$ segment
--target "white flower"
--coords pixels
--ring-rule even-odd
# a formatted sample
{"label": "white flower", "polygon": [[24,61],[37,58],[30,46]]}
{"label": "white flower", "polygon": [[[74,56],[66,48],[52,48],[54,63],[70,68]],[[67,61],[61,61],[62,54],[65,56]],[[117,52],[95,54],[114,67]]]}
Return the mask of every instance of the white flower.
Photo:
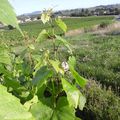
{"label": "white flower", "polygon": [[67,62],[62,62],[62,68],[63,68],[65,72],[69,70],[69,66]]}

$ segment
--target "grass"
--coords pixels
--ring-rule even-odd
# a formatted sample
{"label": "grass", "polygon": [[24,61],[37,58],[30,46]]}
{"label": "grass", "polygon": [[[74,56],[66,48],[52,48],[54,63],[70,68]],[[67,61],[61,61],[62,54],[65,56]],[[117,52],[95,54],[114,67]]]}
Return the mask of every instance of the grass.
{"label": "grass", "polygon": [[[113,18],[115,17],[111,16],[99,16],[101,17],[93,16],[95,17],[91,17],[75,18],[65,18],[63,19],[67,25],[68,27],[68,31],[70,30],[82,28],[89,28],[95,25],[97,25],[103,22],[113,23],[111,22],[113,22]],[[43,29],[47,29],[47,30],[49,29],[50,31],[50,26],[48,24],[44,25],[43,26],[42,22],[38,21],[37,22],[33,22],[22,24],[20,26],[22,30],[22,31],[26,31],[31,39],[36,39],[36,38],[41,31]],[[6,41],[9,45],[21,45],[21,43],[23,39],[22,37],[16,29],[12,30],[8,30],[2,31],[0,33],[0,40]],[[61,32],[62,31],[55,26],[55,31],[60,34]]]}
{"label": "grass", "polygon": [[120,92],[119,90],[120,84],[119,79],[120,81],[120,51],[120,45],[119,47],[120,42],[119,37],[120,39],[120,35],[114,36],[116,35],[103,35],[105,36],[90,34],[85,34],[78,36],[69,38],[70,42],[73,46],[75,51],[74,54],[76,56],[77,60],[77,71],[83,76],[89,79],[96,80],[100,82],[107,87],[111,87],[118,93]]}
{"label": "grass", "polygon": [[93,16],[91,17],[76,18],[67,18],[64,20],[67,25],[68,25],[68,29],[70,30],[82,28],[89,28],[95,25],[97,25],[103,22],[106,22],[111,23],[114,18],[113,16]]}

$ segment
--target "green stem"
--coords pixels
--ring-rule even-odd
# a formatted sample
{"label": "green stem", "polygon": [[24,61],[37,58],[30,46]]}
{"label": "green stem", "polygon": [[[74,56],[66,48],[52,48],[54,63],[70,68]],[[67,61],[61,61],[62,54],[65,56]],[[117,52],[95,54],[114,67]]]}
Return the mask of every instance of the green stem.
{"label": "green stem", "polygon": [[55,91],[54,80],[52,80],[52,86],[53,90],[52,95],[53,104],[53,108],[57,107],[56,106],[56,102]]}
{"label": "green stem", "polygon": [[55,39],[53,39],[53,45],[54,57],[56,60],[57,54],[55,42]]}

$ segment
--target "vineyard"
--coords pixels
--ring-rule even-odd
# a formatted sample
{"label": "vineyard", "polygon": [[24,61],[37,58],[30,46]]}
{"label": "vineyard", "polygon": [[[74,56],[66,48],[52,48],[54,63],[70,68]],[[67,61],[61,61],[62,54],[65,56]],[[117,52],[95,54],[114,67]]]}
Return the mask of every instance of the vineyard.
{"label": "vineyard", "polygon": [[[41,20],[34,22],[23,23],[19,25],[13,9],[7,0],[0,0],[1,4],[0,5],[0,21],[7,26],[3,29],[0,29],[0,120],[120,120],[120,57],[120,31],[119,22],[116,21],[114,16],[97,16],[77,18],[58,18],[60,17],[53,18],[51,17],[53,12],[52,9],[45,10],[41,16]],[[8,25],[13,26],[13,29],[9,29]]]}

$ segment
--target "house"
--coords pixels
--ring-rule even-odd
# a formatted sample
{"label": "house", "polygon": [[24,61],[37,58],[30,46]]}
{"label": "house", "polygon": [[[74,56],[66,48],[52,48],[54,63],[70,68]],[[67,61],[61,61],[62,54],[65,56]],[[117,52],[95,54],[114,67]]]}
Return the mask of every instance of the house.
{"label": "house", "polygon": [[25,22],[31,22],[31,18],[27,18],[26,17]]}
{"label": "house", "polygon": [[94,16],[99,16],[99,12],[94,11]]}
{"label": "house", "polygon": [[18,23],[24,23],[23,20],[18,20]]}
{"label": "house", "polygon": [[37,21],[38,19],[37,18],[33,18],[33,21]]}
{"label": "house", "polygon": [[107,14],[107,11],[105,11],[102,13]]}

